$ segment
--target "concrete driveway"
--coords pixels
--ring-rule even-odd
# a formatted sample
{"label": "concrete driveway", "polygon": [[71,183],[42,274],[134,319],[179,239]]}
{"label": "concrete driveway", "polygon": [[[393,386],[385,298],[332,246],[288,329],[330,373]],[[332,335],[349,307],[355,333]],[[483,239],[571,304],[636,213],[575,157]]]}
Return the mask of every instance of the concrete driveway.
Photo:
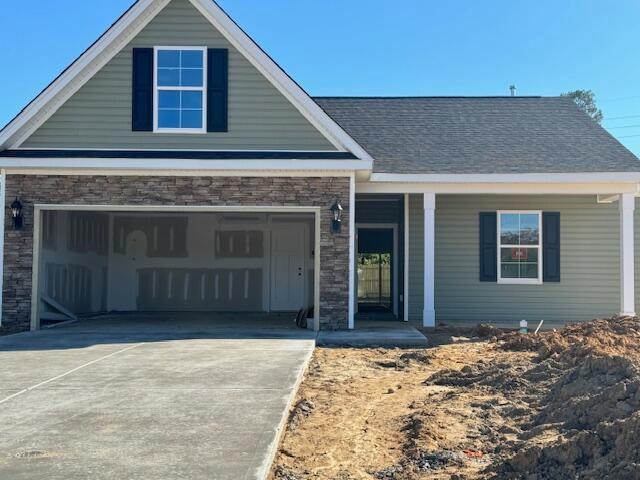
{"label": "concrete driveway", "polygon": [[289,405],[314,346],[313,333],[301,330],[264,328],[261,323],[212,325],[203,318],[179,319],[136,316],[83,321],[38,332],[0,338],[0,478],[17,479],[235,479],[262,478],[267,473]]}

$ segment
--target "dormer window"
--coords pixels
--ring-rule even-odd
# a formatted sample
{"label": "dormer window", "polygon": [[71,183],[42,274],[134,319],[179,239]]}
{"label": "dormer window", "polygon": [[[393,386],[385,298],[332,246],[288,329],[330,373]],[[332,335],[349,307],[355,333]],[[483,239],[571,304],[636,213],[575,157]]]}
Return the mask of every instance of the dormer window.
{"label": "dormer window", "polygon": [[166,133],[206,133],[206,66],[207,56],[205,47],[155,47],[154,95],[154,131]]}

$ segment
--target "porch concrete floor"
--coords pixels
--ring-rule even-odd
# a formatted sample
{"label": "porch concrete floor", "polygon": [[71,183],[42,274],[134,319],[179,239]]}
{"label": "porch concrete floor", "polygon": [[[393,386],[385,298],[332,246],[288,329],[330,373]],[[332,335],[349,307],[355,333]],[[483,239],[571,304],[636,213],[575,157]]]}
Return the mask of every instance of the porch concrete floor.
{"label": "porch concrete floor", "polygon": [[423,334],[410,324],[398,321],[370,320],[356,320],[354,330],[319,331],[316,344],[324,346],[345,346],[366,347],[379,346],[402,347],[425,347],[429,345],[427,339]]}

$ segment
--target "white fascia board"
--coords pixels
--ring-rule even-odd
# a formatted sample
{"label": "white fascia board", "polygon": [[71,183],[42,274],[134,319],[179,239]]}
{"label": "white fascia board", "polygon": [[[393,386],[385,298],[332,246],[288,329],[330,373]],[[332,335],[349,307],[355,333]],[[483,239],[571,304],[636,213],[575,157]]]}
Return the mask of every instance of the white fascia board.
{"label": "white fascia board", "polygon": [[0,132],[0,149],[10,149],[18,147],[38,128],[65,102],[75,93],[142,30],[171,0],[139,0],[89,48],[64,71]]}
{"label": "white fascia board", "polygon": [[503,183],[499,182],[473,183],[441,183],[377,182],[362,182],[356,184],[356,192],[360,194],[406,194],[431,192],[439,194],[529,194],[578,195],[585,194],[616,195],[622,193],[630,193],[638,195],[640,191],[639,183],[630,182],[624,183],[618,182],[558,183],[551,182],[547,183]]}
{"label": "white fascia board", "polygon": [[104,171],[115,171],[139,173],[144,172],[177,172],[197,172],[209,175],[218,173],[227,175],[231,172],[239,172],[243,175],[262,174],[266,172],[295,172],[305,176],[311,176],[321,172],[347,172],[368,171],[366,163],[359,160],[297,160],[293,159],[281,160],[244,160],[240,159],[230,160],[205,160],[147,159],[109,158],[105,159],[93,158],[7,158],[0,158],[0,168],[6,168],[11,175],[18,171],[22,172],[39,173],[43,171],[54,172],[61,174],[80,170],[89,172]]}
{"label": "white fascia board", "polygon": [[598,172],[576,173],[532,173],[510,174],[404,174],[372,173],[371,182],[433,183],[560,183],[605,183],[609,182],[620,183],[640,183],[640,166],[638,172]]}
{"label": "white fascia board", "polygon": [[338,149],[342,151],[350,151],[360,159],[372,161],[372,157],[349,135],[290,77],[284,72],[282,68],[257,45],[213,0],[190,0],[193,5],[218,29],[237,50],[241,53],[300,111],[302,115],[330,141]]}
{"label": "white fascia board", "polygon": [[[186,151],[191,152],[236,152],[240,151],[244,152],[293,153],[335,153],[335,151],[330,149],[320,150],[298,149],[243,149],[215,148],[214,150],[201,148],[191,148],[187,149],[183,148],[178,149],[174,148],[121,148],[82,148],[81,151],[121,151],[160,152],[182,152]],[[48,147],[20,147],[12,150],[21,151],[78,151],[78,147],[58,147],[54,148]]]}

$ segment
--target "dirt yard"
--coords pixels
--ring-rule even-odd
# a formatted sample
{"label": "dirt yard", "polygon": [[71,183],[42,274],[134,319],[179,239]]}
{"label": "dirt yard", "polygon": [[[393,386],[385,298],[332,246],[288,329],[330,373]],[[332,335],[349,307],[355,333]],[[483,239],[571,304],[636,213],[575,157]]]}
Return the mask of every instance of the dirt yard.
{"label": "dirt yard", "polygon": [[425,349],[388,349],[318,348],[294,406],[273,470],[273,480],[337,479],[557,479],[640,479],[640,323],[636,317],[600,320],[533,335],[508,334],[482,325],[472,330],[439,330],[428,335],[435,346]]}

